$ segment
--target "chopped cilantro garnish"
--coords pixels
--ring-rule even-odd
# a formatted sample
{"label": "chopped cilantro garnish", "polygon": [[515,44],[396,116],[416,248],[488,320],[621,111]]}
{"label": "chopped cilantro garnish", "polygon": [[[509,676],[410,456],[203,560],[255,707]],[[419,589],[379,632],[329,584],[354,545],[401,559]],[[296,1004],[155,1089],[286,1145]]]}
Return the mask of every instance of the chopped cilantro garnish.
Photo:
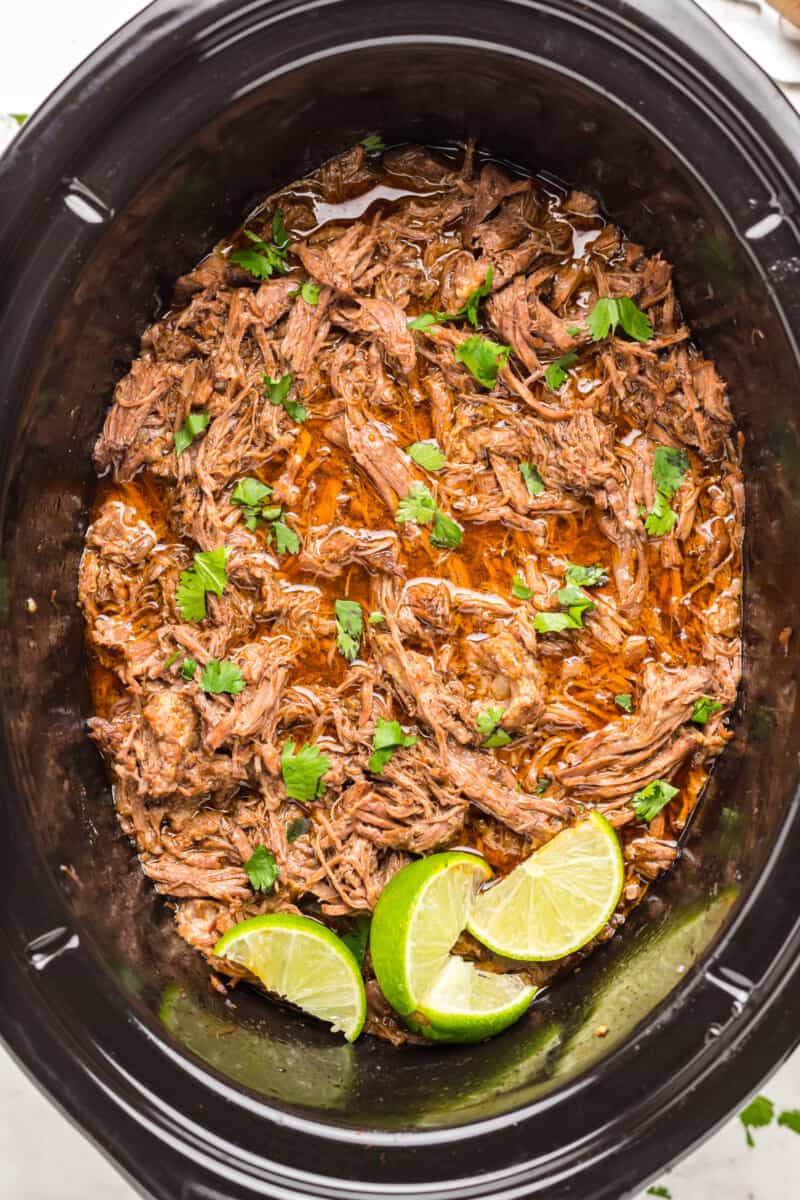
{"label": "chopped cilantro garnish", "polygon": [[386,149],[385,144],[380,134],[376,132],[372,132],[365,136],[359,143],[364,147],[368,155],[377,155],[383,153]]}
{"label": "chopped cilantro garnish", "polygon": [[183,659],[181,667],[181,674],[184,680],[189,681],[193,678],[196,673],[198,665],[197,661],[193,658],[188,656]]}
{"label": "chopped cilantro garnish", "polygon": [[772,1122],[774,1115],[774,1105],[766,1096],[758,1095],[739,1114],[739,1118],[745,1130],[747,1145],[752,1148],[755,1144],[751,1131],[752,1129],[766,1127]]}
{"label": "chopped cilantro garnish", "polygon": [[446,549],[452,549],[459,546],[463,538],[463,529],[459,524],[444,514],[437,508],[434,517],[433,525],[430,536],[431,544],[437,548]]}
{"label": "chopped cilantro garnish", "polygon": [[511,352],[511,347],[496,343],[479,335],[474,335],[457,346],[455,350],[455,360],[464,364],[473,376],[483,387],[490,389],[495,385],[499,369],[505,365]]}
{"label": "chopped cilantro garnish", "polygon": [[521,600],[529,600],[533,595],[533,591],[527,585],[521,574],[518,571],[513,578],[511,591],[514,597]]}
{"label": "chopped cilantro garnish", "polygon": [[281,754],[281,771],[287,797],[306,803],[321,795],[324,790],[323,776],[332,766],[330,757],[320,751],[318,747],[311,744],[303,745],[295,755],[295,743],[290,737],[284,744]]}
{"label": "chopped cilantro garnish", "polygon": [[177,457],[181,455],[201,432],[207,428],[210,420],[209,414],[202,409],[188,414],[182,426],[173,436],[174,447]]}
{"label": "chopped cilantro garnish", "polygon": [[567,369],[575,364],[577,360],[577,353],[572,350],[557,359],[546,368],[545,375],[545,381],[547,385],[551,390],[556,391],[566,382],[567,376]]}
{"label": "chopped cilantro garnish", "polygon": [[690,720],[699,725],[705,725],[711,716],[722,709],[724,705],[708,696],[704,695],[695,700]]}
{"label": "chopped cilantro garnish", "polygon": [[262,372],[262,381],[264,385],[266,397],[273,406],[283,406],[289,417],[298,423],[303,423],[309,418],[309,414],[305,407],[299,402],[289,399],[288,394],[294,378],[288,372],[278,379],[274,380]]}
{"label": "chopped cilantro garnish", "polygon": [[435,441],[431,440],[412,443],[407,449],[408,454],[416,464],[425,470],[432,472],[440,471],[446,464],[446,457]]}
{"label": "chopped cilantro garnish", "polygon": [[368,623],[372,625],[383,623],[385,623],[386,619],[384,613],[379,610],[373,610],[368,617]]}
{"label": "chopped cilantro garnish", "polygon": [[277,209],[272,218],[272,232],[273,240],[270,244],[249,229],[244,229],[244,234],[251,242],[253,246],[234,251],[230,256],[229,261],[242,267],[256,278],[263,279],[271,277],[273,273],[286,274],[290,270],[286,258],[286,249],[289,243],[289,238],[284,226],[281,209]]}
{"label": "chopped cilantro garnish", "polygon": [[368,770],[376,774],[381,772],[393,754],[396,749],[414,746],[418,740],[415,735],[406,735],[403,731],[402,726],[395,720],[386,720],[380,717],[376,723],[373,739],[373,753],[368,762]]}
{"label": "chopped cilantro garnish", "polygon": [[229,548],[221,547],[213,551],[199,552],[194,555],[193,567],[189,570],[181,572],[176,593],[176,603],[183,619],[189,621],[200,621],[206,617],[205,596],[208,591],[222,597],[228,582],[225,568],[229,552]]}
{"label": "chopped cilantro garnish", "polygon": [[607,298],[598,299],[590,313],[587,315],[585,323],[594,341],[601,341],[611,333],[615,333],[619,325],[631,338],[644,343],[652,337],[653,331],[649,317],[639,309],[628,296],[615,299]]}
{"label": "chopped cilantro garnish", "polygon": [[272,890],[278,878],[279,872],[274,854],[263,845],[259,845],[244,865],[244,869],[254,890],[268,893]]}
{"label": "chopped cilantro garnish", "polygon": [[568,562],[565,572],[565,583],[579,587],[590,587],[599,586],[608,582],[608,577],[604,567],[597,565],[585,566]]}
{"label": "chopped cilantro garnish", "polygon": [[407,496],[399,502],[395,517],[396,521],[401,524],[410,523],[421,525],[429,525],[433,523],[436,507],[433,497],[426,485],[420,482],[415,482],[411,487]]}
{"label": "chopped cilantro garnish", "polygon": [[469,293],[465,302],[456,312],[450,313],[442,311],[427,311],[408,321],[408,328],[419,331],[423,331],[438,323],[466,319],[476,329],[478,325],[478,309],[480,302],[491,290],[493,278],[493,267],[489,265],[483,282]]}
{"label": "chopped cilantro garnish", "polygon": [[538,780],[535,791],[537,795],[541,795],[545,793],[552,784],[552,779],[544,775],[542,778]]}
{"label": "chopped cilantro garnish", "polygon": [[535,614],[533,621],[534,629],[540,633],[557,633],[572,629],[583,628],[582,620],[568,612],[554,611],[540,611]]}
{"label": "chopped cilantro garnish", "polygon": [[370,925],[370,918],[365,915],[360,915],[354,919],[351,929],[341,934],[341,939],[348,947],[355,958],[359,968],[363,967],[368,942]]}
{"label": "chopped cilantro garnish", "polygon": [[307,282],[303,283],[300,289],[300,294],[303,301],[313,307],[318,306],[320,286]]}
{"label": "chopped cilantro garnish", "polygon": [[218,694],[225,693],[235,695],[243,691],[246,686],[239,667],[234,663],[228,660],[219,661],[212,658],[204,667],[200,679],[200,685],[203,690],[212,694]]}
{"label": "chopped cilantro garnish", "polygon": [[311,830],[311,821],[306,816],[292,820],[287,826],[286,832],[287,842],[291,844],[300,837],[305,835]]}
{"label": "chopped cilantro garnish", "polygon": [[666,446],[655,447],[652,472],[657,491],[654,503],[645,521],[645,530],[653,536],[662,536],[670,532],[676,522],[677,517],[669,502],[679,488],[689,465],[685,452]]}
{"label": "chopped cilantro garnish", "polygon": [[358,655],[363,631],[363,618],[361,606],[358,602],[344,599],[337,599],[334,604],[337,632],[337,646],[339,651],[348,662],[352,662]]}
{"label": "chopped cilantro garnish", "polygon": [[265,501],[272,495],[272,488],[253,477],[245,477],[237,481],[231,495],[231,502],[243,508],[245,524],[251,531],[256,529],[259,518],[267,520],[272,507],[265,505]]}
{"label": "chopped cilantro garnish", "polygon": [[512,739],[506,731],[498,727],[504,714],[504,708],[497,706],[493,706],[479,714],[476,720],[476,730],[483,736],[482,746],[489,748],[497,748],[508,744]]}
{"label": "chopped cilantro garnish", "polygon": [[662,1200],[672,1200],[671,1194],[666,1187],[659,1185],[654,1185],[647,1189],[646,1195],[662,1198]]}
{"label": "chopped cilantro garnish", "polygon": [[275,535],[276,549],[278,554],[288,553],[295,554],[299,551],[301,543],[299,535],[287,525],[281,516],[272,521],[271,528]]}
{"label": "chopped cilantro garnish", "polygon": [[678,793],[678,789],[664,780],[657,779],[651,782],[644,788],[635,793],[630,804],[637,817],[648,822],[652,821],[666,804]]}
{"label": "chopped cilantro garnish", "polygon": [[626,712],[631,714],[633,706],[632,697],[630,693],[616,694],[614,700],[615,704]]}
{"label": "chopped cilantro garnish", "polygon": [[522,476],[529,494],[535,496],[544,492],[545,486],[535,466],[529,462],[521,462],[519,468],[520,472]]}
{"label": "chopped cilantro garnish", "polygon": [[163,669],[167,669],[177,661],[181,657],[182,651],[178,650],[169,656],[169,657],[164,663]]}
{"label": "chopped cilantro garnish", "polygon": [[580,327],[575,325],[567,327],[567,332],[570,336],[574,337],[578,337],[582,331]]}

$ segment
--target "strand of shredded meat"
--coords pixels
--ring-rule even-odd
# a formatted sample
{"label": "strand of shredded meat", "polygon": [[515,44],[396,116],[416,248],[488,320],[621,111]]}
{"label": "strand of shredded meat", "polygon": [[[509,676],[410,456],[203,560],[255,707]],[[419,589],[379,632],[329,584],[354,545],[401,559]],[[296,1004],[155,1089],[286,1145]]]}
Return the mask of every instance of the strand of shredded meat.
{"label": "strand of shredded meat", "polygon": [[[338,926],[371,911],[384,885],[412,856],[472,844],[502,873],[595,805],[614,823],[623,842],[628,878],[608,936],[677,853],[677,841],[722,745],[738,682],[743,494],[739,453],[724,382],[691,340],[673,291],[670,265],[626,240],[590,196],[510,173],[472,152],[448,159],[412,145],[388,152],[376,164],[360,146],[265,201],[246,226],[268,242],[278,207],[289,234],[284,273],[261,279],[222,249],[177,282],[173,307],[143,335],[140,354],[118,386],[94,453],[102,479],[82,561],[79,587],[91,656],[95,711],[90,730],[112,773],[119,820],[136,845],[144,871],[175,907],[180,935],[209,956],[219,935],[242,918],[273,910],[306,910]],[[537,634],[533,615],[556,608],[568,562],[605,567],[581,628]],[[206,593],[206,618],[187,620],[175,594],[195,552],[228,548],[224,594]],[[280,756],[287,739],[318,747],[331,761],[321,794],[306,804],[286,797]],[[657,500],[652,464],[657,445],[686,452],[688,467],[671,501],[677,519],[667,535],[649,536],[643,518]],[[628,297],[649,317],[654,335],[642,344],[617,331],[595,343],[585,321],[598,299]],[[420,483],[464,532],[460,547],[437,548],[424,524],[396,521],[397,505]],[[476,331],[459,310],[482,285],[478,333],[512,350],[489,388],[455,354]],[[231,493],[244,476],[266,483],[300,549],[281,551],[267,521],[252,520]],[[237,694],[208,692],[182,670],[183,659],[235,663],[245,687]],[[382,771],[369,770],[373,733],[379,720],[398,720],[417,743],[395,752]],[[365,627],[355,662],[338,653],[335,600],[358,600]],[[637,817],[632,798],[655,779],[673,783],[679,793],[649,824]],[[279,876],[271,893],[255,891],[245,866],[260,845],[274,854]],[[477,721],[490,707],[499,711],[507,745],[489,749]],[[446,463],[426,472],[407,451],[410,444],[435,439]],[[402,1038],[372,981],[373,1032]],[[208,419],[179,456],[174,438],[192,413]],[[547,364],[574,349],[565,384],[548,387]],[[704,725],[691,718],[702,695],[719,703]],[[291,388],[282,401],[267,390],[288,376]],[[424,310],[440,315],[422,329],[408,326]],[[392,202],[371,193],[381,185],[394,189]],[[239,233],[234,248],[255,244]]]}

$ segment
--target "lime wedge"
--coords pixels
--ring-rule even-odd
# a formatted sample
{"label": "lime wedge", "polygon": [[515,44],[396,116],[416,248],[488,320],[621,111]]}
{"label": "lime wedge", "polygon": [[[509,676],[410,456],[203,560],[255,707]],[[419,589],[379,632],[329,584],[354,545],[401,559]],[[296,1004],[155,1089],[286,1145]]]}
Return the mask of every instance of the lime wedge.
{"label": "lime wedge", "polygon": [[447,962],[450,950],[465,927],[471,902],[478,889],[492,874],[488,864],[476,855],[459,852],[445,852],[414,861],[396,874],[383,890],[374,911],[370,934],[370,950],[374,969],[383,994],[395,1011],[404,1016],[413,1012]]}
{"label": "lime wedge", "polygon": [[518,1019],[531,1003],[536,989],[514,974],[497,974],[481,970],[476,964],[450,955],[415,1013],[415,1023],[419,1031],[432,1040],[464,1043],[481,1041],[501,1032]]}
{"label": "lime wedge", "polygon": [[385,998],[413,1030],[434,1041],[473,1042],[495,1035],[515,1021],[528,1006],[536,990],[516,976],[492,974],[449,952],[468,922],[470,908],[481,884],[492,875],[485,861],[472,854],[449,852],[418,860],[396,874],[381,894],[372,919],[370,945],[373,967]]}
{"label": "lime wedge", "polygon": [[258,978],[266,990],[294,1004],[304,1011],[330,1024],[333,1031],[343,1033],[348,1041],[353,1042],[363,1028],[366,1015],[365,988],[359,967],[351,951],[333,932],[310,918],[286,913],[265,915],[241,922],[223,935],[214,948],[214,954],[241,965]]}
{"label": "lime wedge", "polygon": [[605,925],[618,903],[624,880],[624,866],[618,838],[609,823],[593,811],[587,819],[557,835],[517,867],[503,880],[480,894],[472,904],[467,928],[478,940],[498,954],[519,960],[540,961],[559,959],[577,950],[591,940]]}

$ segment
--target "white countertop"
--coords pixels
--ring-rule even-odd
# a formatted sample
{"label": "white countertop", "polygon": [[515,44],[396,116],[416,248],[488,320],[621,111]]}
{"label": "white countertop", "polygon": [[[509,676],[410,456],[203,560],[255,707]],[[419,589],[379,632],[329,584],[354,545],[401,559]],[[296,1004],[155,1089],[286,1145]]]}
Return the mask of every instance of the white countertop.
{"label": "white countertop", "polygon": [[[135,1200],[132,1188],[46,1100],[0,1048],[0,1198],[11,1200]],[[98,44],[143,6],[138,0],[28,0],[6,6],[0,21],[0,112],[31,112],[70,70]],[[800,1189],[789,1183],[800,1165],[800,1137],[778,1124],[754,1131],[755,1148],[748,1148],[741,1123],[734,1119],[688,1158],[657,1181],[676,1200],[790,1200]],[[732,34],[777,76],[794,103],[800,107],[800,41],[778,36],[778,17],[765,9],[760,13],[761,0],[698,0],[707,11],[724,23]],[[762,1090],[781,1109],[800,1109],[800,1050]]]}

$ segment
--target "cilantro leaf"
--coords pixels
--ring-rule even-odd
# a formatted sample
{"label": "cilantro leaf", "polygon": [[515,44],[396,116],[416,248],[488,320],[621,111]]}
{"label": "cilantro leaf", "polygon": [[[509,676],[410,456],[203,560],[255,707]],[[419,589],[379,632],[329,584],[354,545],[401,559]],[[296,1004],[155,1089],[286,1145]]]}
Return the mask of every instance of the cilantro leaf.
{"label": "cilantro leaf", "polygon": [[209,414],[202,410],[188,413],[182,426],[172,437],[177,458],[181,455],[201,432],[207,428],[210,420]]}
{"label": "cilantro leaf", "polygon": [[745,1130],[747,1145],[752,1148],[755,1144],[751,1131],[752,1129],[765,1127],[770,1124],[774,1116],[774,1104],[762,1094],[752,1100],[739,1114],[739,1118]]}
{"label": "cilantro leaf", "polygon": [[547,387],[556,392],[566,382],[567,376],[566,370],[577,362],[577,353],[572,350],[557,359],[546,368],[545,375],[545,380]]}
{"label": "cilantro leaf", "polygon": [[299,535],[285,523],[281,516],[277,519],[273,520],[271,527],[275,534],[276,548],[278,554],[288,553],[293,554],[298,553],[301,545],[301,541]]}
{"label": "cilantro leaf", "polygon": [[311,830],[311,821],[306,816],[292,820],[287,826],[286,835],[288,843],[292,843],[302,836],[306,835]]}
{"label": "cilantro leaf", "polygon": [[273,214],[271,227],[272,231],[272,241],[274,246],[280,250],[284,250],[289,245],[290,239],[285,227],[282,208],[277,207]]}
{"label": "cilantro leaf", "polygon": [[352,928],[340,935],[341,940],[346,944],[355,958],[359,968],[363,967],[368,942],[370,925],[370,918],[364,915],[360,915],[353,920]]}
{"label": "cilantro leaf", "polygon": [[221,547],[216,550],[207,552],[199,552],[194,555],[193,567],[189,570],[181,572],[176,593],[176,602],[182,617],[189,621],[200,621],[206,617],[205,594],[210,591],[219,596],[223,595],[228,582],[225,568],[229,552],[228,548]]}
{"label": "cilantro leaf", "polygon": [[253,477],[244,477],[238,480],[231,494],[232,503],[245,507],[259,508],[272,493],[272,488]]}
{"label": "cilantro leaf", "polygon": [[514,597],[521,600],[528,600],[532,598],[533,592],[527,585],[521,574],[518,571],[513,578],[511,591]]}
{"label": "cilantro leaf", "polygon": [[267,242],[248,228],[244,230],[244,234],[253,243],[253,247],[236,250],[230,256],[228,261],[242,267],[255,277],[261,279],[269,278],[276,272],[284,275],[290,270],[285,257],[285,250],[290,240],[284,228],[281,210],[277,209],[272,218],[273,239],[277,233],[281,240],[281,244]]}
{"label": "cilantro leaf", "polygon": [[552,784],[552,779],[544,775],[537,783],[535,791],[537,795],[541,795],[545,793]]}
{"label": "cilantro leaf", "polygon": [[587,315],[585,323],[594,341],[601,341],[611,333],[615,333],[620,324],[624,332],[637,341],[644,342],[652,338],[653,330],[649,317],[637,307],[628,296],[615,299],[607,298],[598,299],[590,313]]}
{"label": "cilantro leaf", "polygon": [[435,440],[414,442],[407,449],[408,454],[416,464],[425,470],[433,472],[440,471],[446,463],[446,457],[439,447]]}
{"label": "cilantro leaf", "polygon": [[388,720],[378,718],[373,736],[373,753],[368,762],[368,770],[374,773],[380,773],[393,754],[396,749],[414,746],[418,740],[415,735],[406,735],[403,731],[402,726],[395,720]]}
{"label": "cilantro leaf", "polygon": [[337,646],[339,651],[348,662],[352,662],[358,656],[363,630],[363,616],[361,606],[358,602],[344,599],[337,599],[334,606],[337,630]]}
{"label": "cilantro leaf", "polygon": [[504,708],[497,706],[492,706],[486,710],[480,713],[476,719],[476,729],[483,737],[482,745],[487,748],[497,748],[508,744],[512,739],[506,731],[498,728],[504,713]]}
{"label": "cilantro leaf", "polygon": [[567,612],[553,611],[540,611],[535,614],[533,621],[534,630],[541,633],[554,633],[563,632],[570,629],[582,628],[582,620],[578,617]]}
{"label": "cilantro leaf", "polygon": [[386,619],[384,613],[379,610],[373,610],[368,617],[368,623],[372,625],[383,623],[385,623]]}
{"label": "cilantro leaf", "polygon": [[228,660],[219,661],[212,658],[204,667],[200,679],[200,685],[203,690],[211,694],[219,694],[224,693],[235,695],[243,691],[246,685],[240,669],[236,664]]}
{"label": "cilantro leaf", "polygon": [[369,155],[375,155],[383,153],[386,149],[385,144],[380,134],[376,132],[372,132],[367,135],[358,143],[363,146]]}
{"label": "cilantro leaf", "polygon": [[306,744],[295,755],[295,743],[290,737],[284,744],[281,754],[281,771],[287,797],[306,803],[321,795],[325,787],[322,778],[330,769],[332,764],[329,756],[321,752],[317,746]]}
{"label": "cilantro leaf", "polygon": [[455,359],[466,366],[475,379],[485,388],[490,389],[495,385],[499,369],[505,366],[511,351],[511,347],[496,343],[479,335],[474,335],[457,346],[455,350]]}
{"label": "cilantro leaf", "polygon": [[521,462],[519,468],[520,472],[522,476],[529,494],[535,496],[544,492],[545,486],[535,466],[529,462]]}
{"label": "cilantro leaf", "polygon": [[427,311],[408,321],[406,327],[412,330],[423,331],[440,322],[441,320],[446,319],[446,314],[435,313]]}
{"label": "cilantro leaf", "polygon": [[266,893],[271,892],[280,874],[274,854],[263,845],[259,845],[248,860],[243,865],[254,890]]}
{"label": "cilantro leaf", "polygon": [[411,487],[408,494],[404,499],[400,500],[395,516],[397,523],[412,523],[420,525],[429,525],[433,523],[436,511],[436,506],[432,495],[425,484],[416,481]]}
{"label": "cilantro leaf", "polygon": [[579,336],[582,332],[580,326],[572,326],[567,327],[567,332],[570,336],[575,337]]}
{"label": "cilantro leaf", "polygon": [[632,696],[630,693],[616,694],[614,700],[615,704],[628,713],[631,713],[633,707],[632,700]]}
{"label": "cilantro leaf", "polygon": [[582,610],[590,610],[595,608],[596,606],[589,596],[579,587],[570,584],[558,590],[557,595],[558,601],[563,607],[570,608],[576,607]]}
{"label": "cilantro leaf", "polygon": [[636,792],[631,801],[631,806],[637,817],[648,822],[652,821],[666,804],[677,794],[679,789],[663,780],[657,779],[650,783],[644,788]]}
{"label": "cilantro leaf", "polygon": [[658,1184],[647,1189],[646,1195],[662,1198],[662,1200],[672,1200],[671,1194],[666,1187]]}
{"label": "cilantro leaf", "polygon": [[478,328],[478,307],[481,299],[490,293],[493,280],[493,266],[489,265],[484,280],[479,286],[471,291],[462,307],[455,316],[460,317],[466,317],[472,326]]}
{"label": "cilantro leaf", "polygon": [[679,488],[689,465],[687,456],[684,451],[660,445],[655,447],[652,472],[654,482],[658,491],[662,492],[668,499],[672,498]]}
{"label": "cilantro leaf", "polygon": [[565,572],[565,583],[579,587],[590,587],[599,586],[608,582],[608,578],[605,568],[598,565],[585,566],[568,562]]}
{"label": "cilantro leaf", "polygon": [[705,725],[711,716],[722,709],[723,705],[708,696],[704,695],[695,700],[690,720],[699,725]]}
{"label": "cilantro leaf", "polygon": [[164,663],[163,668],[165,670],[175,663],[181,656],[182,652],[181,650],[177,650],[172,654],[168,658]]}
{"label": "cilantro leaf", "polygon": [[664,536],[672,530],[677,520],[677,515],[671,507],[667,497],[662,491],[657,491],[653,505],[645,520],[645,530],[652,536]]}
{"label": "cilantro leaf", "polygon": [[29,114],[17,113],[10,113],[9,115],[16,121],[19,126],[22,126],[28,118]]}
{"label": "cilantro leaf", "polygon": [[305,407],[299,402],[289,399],[288,394],[293,382],[293,376],[288,372],[278,379],[273,380],[266,373],[262,373],[261,377],[264,385],[266,397],[273,406],[282,406],[289,416],[298,423],[303,423],[309,418],[309,414]]}
{"label": "cilantro leaf", "polygon": [[198,665],[197,661],[194,658],[186,656],[183,660],[181,667],[181,674],[184,680],[189,681],[193,678],[196,673]]}
{"label": "cilantro leaf", "polygon": [[463,529],[459,524],[444,514],[437,508],[435,512],[430,538],[431,544],[437,548],[452,549],[459,546],[463,538]]}
{"label": "cilantro leaf", "polygon": [[800,1134],[800,1109],[794,1109],[792,1110],[785,1110],[780,1113],[777,1120],[778,1125],[789,1129],[796,1133]]}
{"label": "cilantro leaf", "polygon": [[318,306],[320,287],[308,281],[302,284],[300,291],[301,298],[308,304],[313,307]]}

